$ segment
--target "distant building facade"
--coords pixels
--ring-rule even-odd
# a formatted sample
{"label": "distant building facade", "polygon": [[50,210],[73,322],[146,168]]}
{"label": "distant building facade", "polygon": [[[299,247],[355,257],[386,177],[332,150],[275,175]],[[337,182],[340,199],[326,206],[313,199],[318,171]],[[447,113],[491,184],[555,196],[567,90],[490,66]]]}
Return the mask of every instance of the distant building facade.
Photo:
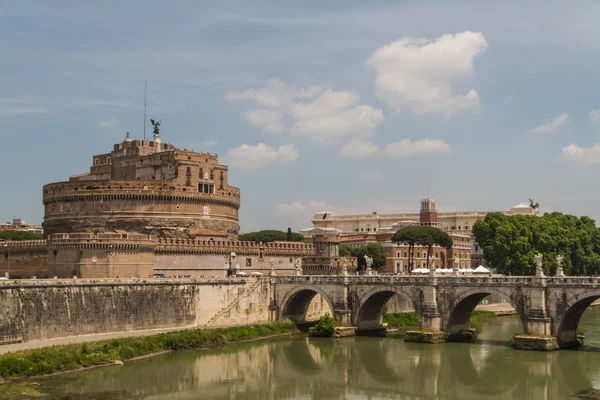
{"label": "distant building facade", "polygon": [[[392,235],[404,226],[423,225],[436,227],[447,232],[454,242],[452,249],[434,248],[435,264],[437,268],[451,268],[456,261],[459,268],[469,268],[484,264],[483,252],[474,239],[472,231],[475,222],[484,218],[489,212],[474,211],[470,212],[438,212],[436,201],[432,199],[425,199],[421,202],[420,213],[392,214],[379,214],[375,212],[371,214],[338,216],[334,213],[324,211],[314,214],[312,222],[314,227],[299,232],[310,239],[311,231],[315,228],[324,228],[340,230],[340,243],[353,247],[365,246],[370,243],[378,243],[383,246],[386,256],[386,262],[385,273],[405,273],[414,268],[427,266],[426,249],[418,247],[414,249],[414,266],[408,266],[408,245],[391,243]],[[499,211],[506,215],[538,215],[538,211],[525,204],[515,205],[510,211]]]}
{"label": "distant building facade", "polygon": [[0,224],[0,231],[17,231],[34,233],[38,234],[42,234],[43,230],[41,225],[26,224],[24,220],[19,218],[17,218],[12,220],[12,222],[8,222],[5,224]]}

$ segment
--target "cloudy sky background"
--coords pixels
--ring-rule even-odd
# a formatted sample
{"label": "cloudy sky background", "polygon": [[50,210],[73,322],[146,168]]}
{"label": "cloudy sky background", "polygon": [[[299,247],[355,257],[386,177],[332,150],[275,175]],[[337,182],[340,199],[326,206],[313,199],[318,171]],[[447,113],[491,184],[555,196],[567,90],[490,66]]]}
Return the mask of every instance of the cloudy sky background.
{"label": "cloudy sky background", "polygon": [[241,231],[310,227],[311,213],[325,209],[335,213],[414,212],[429,190],[441,210],[504,210],[535,197],[544,212],[556,210],[600,219],[598,174],[600,170],[600,23],[600,1],[528,2],[422,1],[418,2],[361,1],[299,2],[264,1],[176,2],[145,1],[137,6],[118,1],[24,1],[0,4],[0,119],[1,159],[0,222],[19,216],[34,224],[42,221],[41,186],[89,169],[92,155],[110,150],[129,130],[134,138],[142,137],[144,77],[148,79],[148,117],[162,121],[162,139],[179,147],[215,153],[230,167],[230,183],[242,189]]}

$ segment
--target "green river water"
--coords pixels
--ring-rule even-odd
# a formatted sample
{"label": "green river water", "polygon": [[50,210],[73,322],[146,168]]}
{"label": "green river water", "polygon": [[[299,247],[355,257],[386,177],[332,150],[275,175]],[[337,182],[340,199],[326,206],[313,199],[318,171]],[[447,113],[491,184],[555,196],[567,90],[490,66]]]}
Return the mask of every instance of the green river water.
{"label": "green river water", "polygon": [[406,343],[400,338],[379,338],[361,337],[341,339],[306,339],[250,343],[209,350],[176,352],[127,364],[122,367],[105,368],[21,382],[13,388],[12,398],[91,399],[105,400],[130,399],[165,399],[169,400],[204,399],[265,399],[490,399],[570,399],[574,394],[593,388],[600,388],[600,307],[591,307],[585,312],[580,326],[585,329],[586,341],[584,348],[551,352],[516,351],[508,345],[512,335],[523,330],[518,318],[494,319],[485,322],[480,337],[470,343],[449,343],[434,345]]}

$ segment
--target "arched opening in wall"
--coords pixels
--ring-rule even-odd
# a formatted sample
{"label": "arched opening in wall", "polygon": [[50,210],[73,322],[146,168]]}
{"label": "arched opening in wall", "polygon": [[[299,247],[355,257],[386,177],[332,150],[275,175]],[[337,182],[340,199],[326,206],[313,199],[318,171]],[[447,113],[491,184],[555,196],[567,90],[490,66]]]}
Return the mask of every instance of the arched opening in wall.
{"label": "arched opening in wall", "polygon": [[[389,328],[405,328],[412,327],[417,328],[419,324],[417,316],[421,314],[418,308],[418,303],[413,299],[418,296],[412,296],[407,293],[385,290],[367,294],[363,299],[359,305],[359,310],[355,317],[354,323],[357,328],[358,333],[370,334],[376,331],[382,331],[382,323],[387,323]],[[391,298],[395,300],[390,303]],[[401,309],[405,311],[394,311]]]}
{"label": "arched opening in wall", "polygon": [[567,308],[562,317],[559,324],[557,336],[560,347],[567,347],[576,346],[583,343],[584,339],[586,348],[600,348],[600,335],[594,334],[600,326],[600,307],[590,307],[596,300],[600,299],[600,294],[598,294],[581,299]]}
{"label": "arched opening in wall", "polygon": [[[470,339],[472,332],[476,333],[480,339],[492,341],[509,341],[515,333],[524,333],[523,313],[512,304],[510,299],[500,293],[488,292],[474,292],[466,295],[449,307],[449,311],[444,324],[443,329],[450,333],[450,340]],[[486,329],[491,324],[494,329]]]}
{"label": "arched opening in wall", "polygon": [[294,293],[287,299],[283,305],[281,316],[282,319],[289,319],[294,322],[302,329],[307,329],[318,321],[321,316],[328,313],[335,318],[333,311],[333,307],[323,294],[316,290],[310,289],[300,289]]}

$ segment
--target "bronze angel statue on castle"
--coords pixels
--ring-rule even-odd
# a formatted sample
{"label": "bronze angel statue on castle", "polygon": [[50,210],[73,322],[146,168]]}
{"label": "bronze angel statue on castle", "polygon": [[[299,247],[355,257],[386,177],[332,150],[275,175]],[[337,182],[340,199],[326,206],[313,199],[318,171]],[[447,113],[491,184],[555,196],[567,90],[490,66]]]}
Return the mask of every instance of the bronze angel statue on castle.
{"label": "bronze angel statue on castle", "polygon": [[153,134],[156,135],[160,135],[160,127],[161,121],[155,121],[152,119],[150,119],[152,125],[154,130]]}

